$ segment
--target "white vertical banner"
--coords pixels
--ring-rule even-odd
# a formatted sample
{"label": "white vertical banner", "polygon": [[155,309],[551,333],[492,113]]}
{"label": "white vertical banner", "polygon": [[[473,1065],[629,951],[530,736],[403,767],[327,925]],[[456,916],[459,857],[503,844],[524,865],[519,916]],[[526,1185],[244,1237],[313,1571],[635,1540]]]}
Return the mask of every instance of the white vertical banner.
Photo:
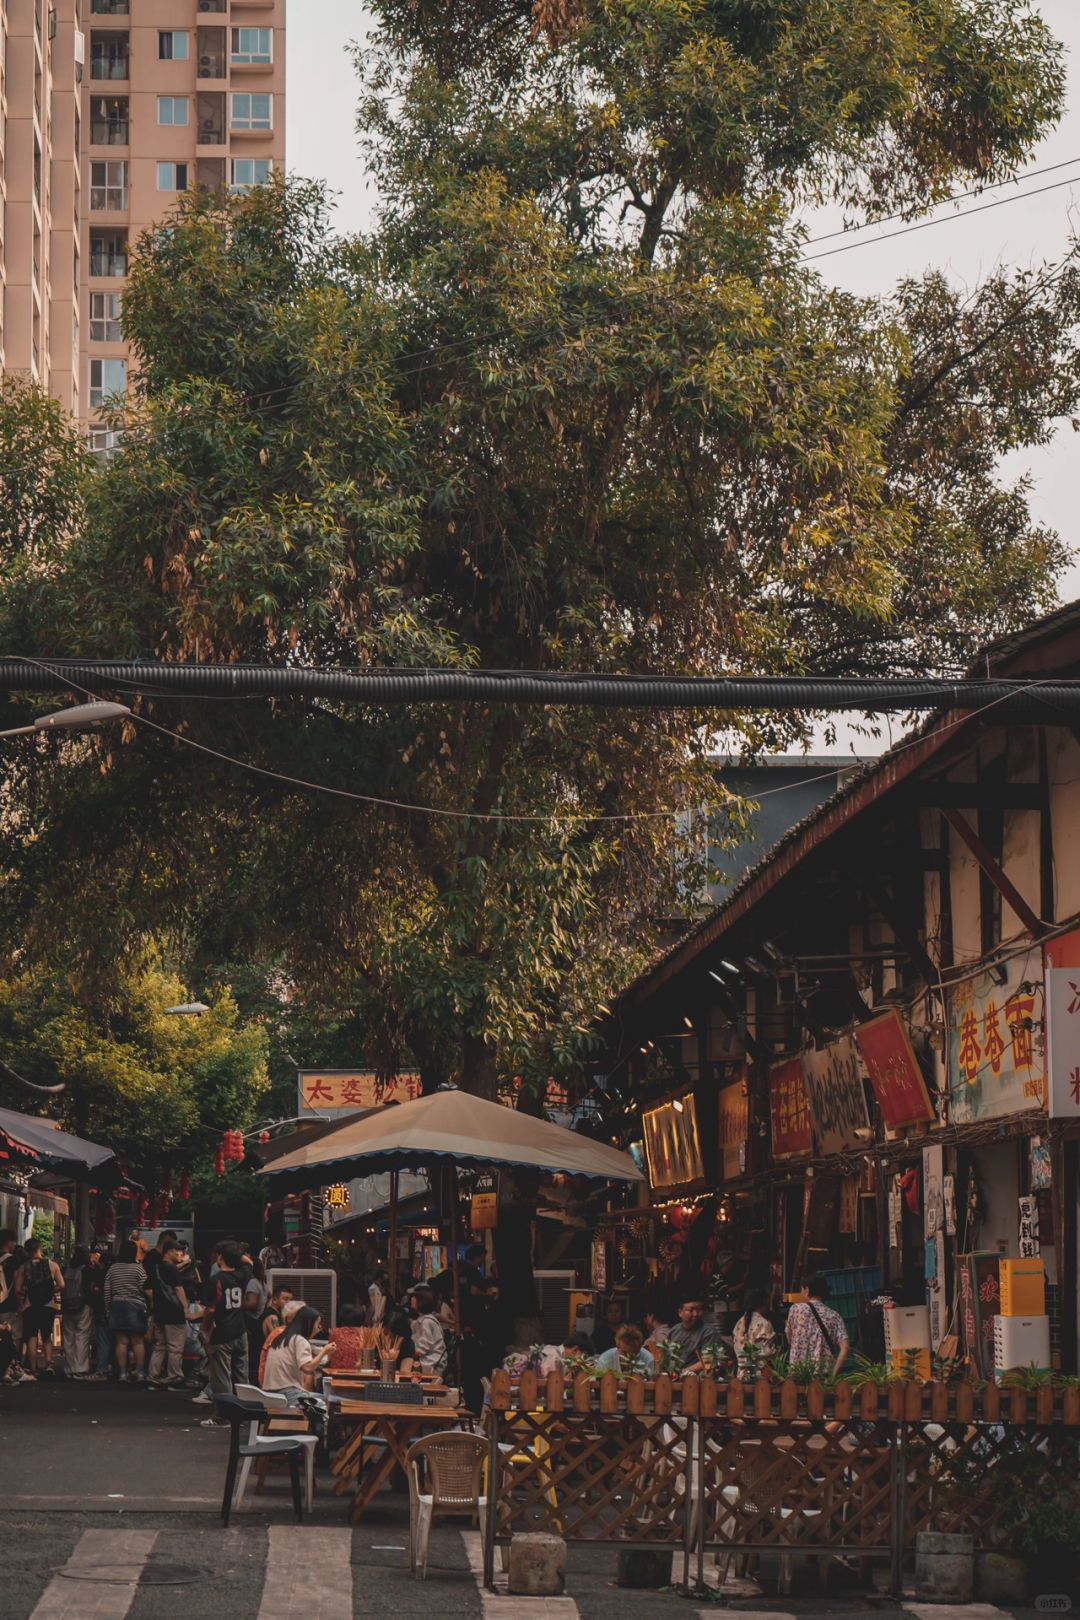
{"label": "white vertical banner", "polygon": [[1054,965],[1054,946],[1056,941],[1046,947],[1045,989],[1049,1115],[1058,1118],[1080,1118],[1080,967],[1060,967]]}
{"label": "white vertical banner", "polygon": [[922,1150],[922,1175],[924,1210],[925,1260],[925,1279],[932,1351],[936,1352],[945,1333],[946,1305],[945,1278],[945,1183],[943,1150],[940,1145],[930,1145]]}

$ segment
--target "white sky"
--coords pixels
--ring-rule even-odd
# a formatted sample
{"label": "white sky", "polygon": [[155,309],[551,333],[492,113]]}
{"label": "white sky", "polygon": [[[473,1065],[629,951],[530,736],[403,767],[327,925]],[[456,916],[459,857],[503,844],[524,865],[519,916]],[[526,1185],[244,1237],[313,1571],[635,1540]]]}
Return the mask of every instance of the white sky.
{"label": "white sky", "polygon": [[[999,264],[1029,266],[1061,258],[1073,223],[1080,228],[1080,0],[1037,0],[1038,8],[1069,51],[1070,86],[1066,116],[1031,159],[1029,169],[1075,160],[1068,168],[989,193],[959,206],[969,208],[1076,177],[1074,181],[1038,196],[960,218],[949,218],[952,209],[937,210],[947,222],[818,261],[818,269],[838,285],[863,293],[885,293],[898,277],[937,265],[970,286]],[[371,198],[358,153],[355,126],[357,83],[346,45],[363,37],[366,13],[361,0],[287,0],[288,89],[287,162],[293,172],[325,179],[339,194],[337,222],[342,230],[358,229],[369,223]],[[1037,517],[1057,530],[1071,547],[1080,544],[1074,513],[1080,490],[1076,456],[1080,444],[1067,423],[1049,447],[1009,458],[1010,476],[1030,469],[1035,481],[1032,503]],[[1059,585],[1063,601],[1080,595],[1080,552]],[[887,225],[860,235],[860,242],[898,227]],[[820,230],[835,228],[832,219],[823,221]]]}

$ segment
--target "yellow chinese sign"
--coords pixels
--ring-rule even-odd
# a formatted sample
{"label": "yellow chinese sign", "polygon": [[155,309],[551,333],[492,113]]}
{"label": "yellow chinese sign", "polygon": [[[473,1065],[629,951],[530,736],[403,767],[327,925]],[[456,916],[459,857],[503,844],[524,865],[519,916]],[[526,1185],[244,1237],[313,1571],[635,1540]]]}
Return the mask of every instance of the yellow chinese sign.
{"label": "yellow chinese sign", "polygon": [[350,1206],[349,1187],[343,1183],[336,1183],[324,1189],[324,1203],[327,1210],[335,1212],[347,1211]]}
{"label": "yellow chinese sign", "polygon": [[421,1085],[419,1072],[403,1072],[384,1080],[372,1071],[313,1070],[298,1072],[298,1114],[332,1115],[380,1106],[392,1102],[405,1102],[419,1096]]}
{"label": "yellow chinese sign", "polygon": [[1042,965],[1039,951],[1034,948],[995,967],[962,980],[949,988],[949,1062],[950,1114],[952,1123],[966,1123],[1045,1106],[1045,1060],[1035,1041],[1036,1022],[1042,1019]]}

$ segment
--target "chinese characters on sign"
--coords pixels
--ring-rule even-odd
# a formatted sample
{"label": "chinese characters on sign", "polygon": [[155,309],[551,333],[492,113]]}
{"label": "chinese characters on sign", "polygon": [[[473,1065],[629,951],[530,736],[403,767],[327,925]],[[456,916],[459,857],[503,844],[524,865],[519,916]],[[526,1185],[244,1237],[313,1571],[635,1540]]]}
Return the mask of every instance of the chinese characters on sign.
{"label": "chinese characters on sign", "polygon": [[801,1058],[771,1067],[769,1075],[770,1104],[773,1157],[777,1159],[810,1154],[813,1150],[813,1131]]}
{"label": "chinese characters on sign", "polygon": [[1080,1117],[1080,966],[1067,964],[1080,962],[1080,932],[1075,931],[1051,942],[1045,949],[1045,977],[1049,1111],[1052,1117]]}
{"label": "chinese characters on sign", "polygon": [[906,1029],[897,1010],[893,1010],[858,1027],[855,1037],[864,1061],[887,1128],[894,1131],[904,1126],[933,1120],[934,1113],[921,1070]]}
{"label": "chinese characters on sign", "polygon": [[317,1114],[330,1117],[360,1109],[368,1109],[392,1102],[404,1102],[420,1096],[420,1077],[418,1072],[404,1072],[385,1080],[379,1078],[374,1071],[300,1071],[298,1075],[298,1114]]}
{"label": "chinese characters on sign", "polygon": [[819,1152],[826,1156],[862,1145],[870,1138],[871,1129],[866,1106],[861,1058],[854,1040],[848,1035],[821,1049],[804,1053],[802,1060],[815,1140]]}
{"label": "chinese characters on sign", "polygon": [[1038,1202],[1034,1195],[1027,1195],[1019,1199],[1018,1253],[1021,1258],[1030,1258],[1040,1255],[1040,1234]]}
{"label": "chinese characters on sign", "polygon": [[985,971],[957,982],[948,991],[950,1115],[952,1123],[968,1123],[1044,1106],[1046,1065],[1036,1045],[1036,1023],[1042,1018],[1041,961],[1035,948],[1000,964],[992,971]]}
{"label": "chinese characters on sign", "polygon": [[340,1213],[346,1211],[350,1208],[350,1197],[348,1185],[342,1183],[337,1183],[324,1188],[324,1201],[325,1207],[328,1211]]}
{"label": "chinese characters on sign", "polygon": [[734,1179],[745,1173],[747,1144],[749,1132],[749,1108],[747,1079],[743,1079],[720,1090],[718,1095],[719,1111],[719,1131],[722,1175],[725,1180]]}

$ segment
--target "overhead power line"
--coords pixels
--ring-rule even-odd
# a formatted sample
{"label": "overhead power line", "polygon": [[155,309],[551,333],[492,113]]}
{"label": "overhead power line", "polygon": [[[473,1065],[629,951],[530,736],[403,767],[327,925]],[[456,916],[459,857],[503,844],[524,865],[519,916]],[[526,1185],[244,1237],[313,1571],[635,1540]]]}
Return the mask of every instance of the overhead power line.
{"label": "overhead power line", "polygon": [[365,669],[115,660],[41,659],[11,656],[0,659],[0,691],[114,690],[151,696],[305,698],[383,707],[425,703],[703,710],[854,710],[870,714],[934,708],[976,709],[989,703],[1031,711],[1080,713],[1080,681],[1032,682],[1028,681],[864,678],[624,675],[523,670]]}

